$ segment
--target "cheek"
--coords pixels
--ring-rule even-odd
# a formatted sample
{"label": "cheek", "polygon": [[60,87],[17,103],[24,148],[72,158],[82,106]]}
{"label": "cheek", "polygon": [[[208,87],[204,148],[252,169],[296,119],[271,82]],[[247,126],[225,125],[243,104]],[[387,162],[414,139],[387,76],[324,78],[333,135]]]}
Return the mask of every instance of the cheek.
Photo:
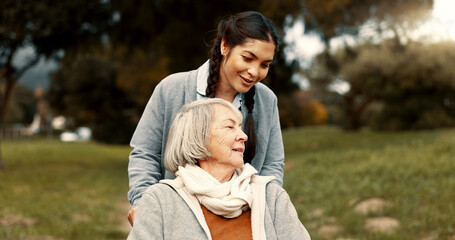
{"label": "cheek", "polygon": [[259,77],[260,81],[264,79],[267,75],[269,70],[269,68],[265,69],[262,69],[259,73]]}
{"label": "cheek", "polygon": [[214,140],[212,143],[212,147],[215,152],[220,152],[225,153],[228,149],[229,151],[231,150],[231,146],[228,143],[227,138],[223,135],[224,136],[220,136],[215,139]]}
{"label": "cheek", "polygon": [[224,141],[225,143],[225,136],[221,136],[217,138],[216,143],[220,145],[220,146],[223,145]]}
{"label": "cheek", "polygon": [[245,64],[242,59],[236,59],[232,58],[231,62],[231,66],[230,70],[231,69],[233,73],[238,72],[240,72],[244,70],[245,68]]}

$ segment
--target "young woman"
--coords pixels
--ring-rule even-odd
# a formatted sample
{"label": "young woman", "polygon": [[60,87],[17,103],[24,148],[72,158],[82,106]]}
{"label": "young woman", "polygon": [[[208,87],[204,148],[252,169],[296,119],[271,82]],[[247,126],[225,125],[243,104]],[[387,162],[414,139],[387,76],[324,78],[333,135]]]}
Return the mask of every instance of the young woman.
{"label": "young woman", "polygon": [[221,98],[230,102],[240,109],[244,118],[244,130],[248,137],[244,154],[244,160],[255,168],[260,175],[277,177],[275,181],[282,185],[284,160],[284,150],[282,140],[277,103],[277,98],[271,90],[259,82],[265,78],[278,47],[279,41],[274,27],[271,21],[258,12],[249,11],[237,14],[219,22],[217,35],[212,46],[210,59],[196,70],[173,74],[162,80],[155,89],[139,122],[131,141],[132,150],[128,169],[130,184],[128,197],[133,207],[128,216],[131,224],[143,193],[147,188],[163,179],[174,178],[165,168],[163,162],[163,156],[171,123],[174,117],[184,104],[203,98]]}

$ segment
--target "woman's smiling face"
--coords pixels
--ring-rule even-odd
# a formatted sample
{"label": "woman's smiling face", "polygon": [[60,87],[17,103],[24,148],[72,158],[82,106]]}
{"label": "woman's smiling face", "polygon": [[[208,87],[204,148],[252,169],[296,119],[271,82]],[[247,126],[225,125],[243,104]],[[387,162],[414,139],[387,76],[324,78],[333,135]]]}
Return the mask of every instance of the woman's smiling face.
{"label": "woman's smiling face", "polygon": [[235,94],[239,93],[246,93],[252,86],[266,77],[271,63],[274,57],[275,51],[275,45],[272,40],[268,42],[254,39],[247,39],[246,43],[230,48],[223,40],[221,44],[221,50],[223,58],[220,68],[220,88],[225,92],[230,92]]}
{"label": "woman's smiling face", "polygon": [[213,108],[214,114],[210,130],[210,135],[208,145],[208,149],[211,154],[212,155],[206,159],[209,161],[213,161],[216,165],[225,167],[227,169],[235,169],[243,166],[244,162],[243,160],[244,144],[247,139],[247,135],[242,130],[242,121],[240,113],[234,113],[233,110],[221,105],[214,105]]}

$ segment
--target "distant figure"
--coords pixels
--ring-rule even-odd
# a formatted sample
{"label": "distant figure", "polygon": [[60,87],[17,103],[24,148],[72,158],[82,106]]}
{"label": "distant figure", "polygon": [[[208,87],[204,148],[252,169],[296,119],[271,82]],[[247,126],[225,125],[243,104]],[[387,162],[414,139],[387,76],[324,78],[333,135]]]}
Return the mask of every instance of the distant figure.
{"label": "distant figure", "polygon": [[164,164],[167,170],[177,177],[172,180],[163,180],[147,189],[144,193],[131,231],[127,239],[277,239],[310,239],[309,234],[298,218],[297,213],[286,191],[275,182],[270,182],[274,177],[254,175],[258,172],[248,163],[244,165],[243,155],[248,137],[242,130],[242,115],[235,106],[223,99],[200,99],[184,106],[175,118],[171,126],[164,156]]}
{"label": "distant figure", "polygon": [[133,207],[128,216],[129,221],[132,225],[135,212],[140,205],[140,200],[143,193],[149,186],[157,183],[162,179],[169,179],[174,178],[164,167],[162,157],[165,149],[171,122],[184,104],[203,98],[220,98],[232,103],[241,110],[245,124],[244,129],[248,137],[244,154],[245,163],[250,163],[262,176],[276,176],[275,181],[282,186],[284,159],[284,153],[276,95],[268,88],[259,82],[265,78],[278,48],[279,41],[274,27],[270,20],[265,17],[260,13],[251,11],[236,14],[219,23],[217,35],[212,46],[210,59],[196,70],[173,74],[162,80],[155,89],[146,107],[131,141],[132,150],[128,169],[130,185],[128,197]]}
{"label": "distant figure", "polygon": [[44,96],[44,91],[42,87],[39,87],[35,89],[34,94],[36,101],[36,112],[34,116],[34,118],[31,124],[25,129],[24,134],[29,136],[31,135],[38,134],[38,133],[51,130],[49,127],[50,114],[49,111],[49,106]]}

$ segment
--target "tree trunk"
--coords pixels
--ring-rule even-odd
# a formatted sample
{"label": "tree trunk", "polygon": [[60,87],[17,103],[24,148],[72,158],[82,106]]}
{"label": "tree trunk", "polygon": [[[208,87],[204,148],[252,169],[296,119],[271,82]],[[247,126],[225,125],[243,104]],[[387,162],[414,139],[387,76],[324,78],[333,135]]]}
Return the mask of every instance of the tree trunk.
{"label": "tree trunk", "polygon": [[[10,76],[6,76],[6,89],[4,94],[1,99],[2,101],[0,104],[0,130],[3,130],[3,124],[4,120],[8,107],[10,99],[11,99],[12,91],[17,82],[12,75]],[[0,142],[0,171],[4,169],[5,167],[3,160],[1,149],[1,139]]]}
{"label": "tree trunk", "polygon": [[362,101],[358,103],[354,100],[355,97],[348,95],[345,96],[346,110],[346,114],[349,120],[349,126],[347,126],[347,130],[356,131],[360,130],[362,126],[361,119],[361,117],[363,113],[373,100],[375,98],[371,97],[367,98]]}
{"label": "tree trunk", "polygon": [[[14,54],[15,54],[17,49],[20,44],[17,41],[11,45],[10,51],[5,64],[2,69],[3,76],[0,76],[0,80],[5,80],[6,84],[4,93],[0,92],[0,130],[3,130],[3,124],[8,108],[9,104],[14,88],[17,84],[17,82],[21,75],[29,69],[38,63],[40,59],[38,56],[35,57],[27,63],[22,68],[18,70],[14,68],[12,63]],[[5,168],[3,161],[2,154],[0,149],[0,170]],[[1,148],[1,139],[0,141],[0,146]]]}
{"label": "tree trunk", "polygon": [[[3,125],[5,117],[11,97],[13,90],[17,83],[17,78],[14,77],[14,69],[11,64],[11,59],[9,59],[9,61],[6,65],[4,74],[0,78],[4,78],[6,81],[5,91],[4,94],[0,93],[0,130],[3,130]],[[0,149],[0,170],[4,169],[5,167],[3,160],[2,154]],[[1,139],[0,141],[0,147],[1,149]]]}
{"label": "tree trunk", "polygon": [[[2,140],[2,136],[0,136],[0,172],[5,169],[5,165],[3,161],[2,152],[1,150],[2,146],[1,146],[3,138]],[[3,131],[3,121],[0,120],[0,131]]]}
{"label": "tree trunk", "polygon": [[1,139],[0,142],[0,173],[3,169],[4,171],[5,166],[3,162],[2,154],[1,149]]}
{"label": "tree trunk", "polygon": [[9,79],[11,80],[7,80],[6,89],[4,95],[3,95],[1,100],[2,100],[0,107],[0,124],[3,124],[4,118],[5,120],[5,115],[8,109],[8,107],[11,97],[13,90],[17,82],[15,79]]}

